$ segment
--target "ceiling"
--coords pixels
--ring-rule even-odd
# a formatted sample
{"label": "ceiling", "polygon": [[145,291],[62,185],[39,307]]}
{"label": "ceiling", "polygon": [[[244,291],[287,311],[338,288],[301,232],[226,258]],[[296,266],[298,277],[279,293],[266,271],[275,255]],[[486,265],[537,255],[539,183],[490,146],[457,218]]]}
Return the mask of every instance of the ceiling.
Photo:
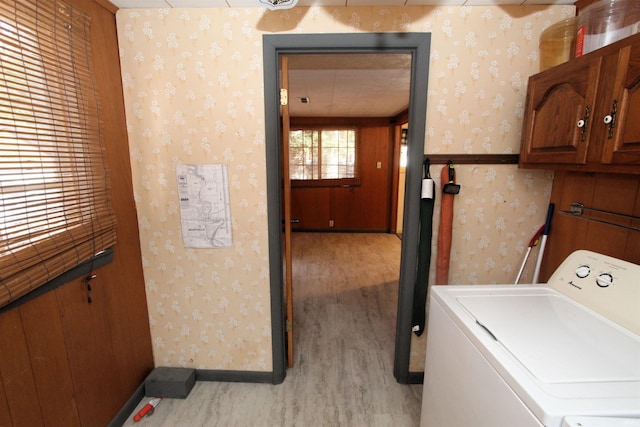
{"label": "ceiling", "polygon": [[[380,6],[464,6],[509,5],[573,5],[575,0],[298,0],[297,6]],[[109,0],[115,5],[121,8],[187,8],[210,7],[264,7],[259,0]]]}
{"label": "ceiling", "polygon": [[411,71],[411,55],[398,53],[380,54],[302,54],[289,56],[289,112],[292,117],[394,117],[408,108]]}

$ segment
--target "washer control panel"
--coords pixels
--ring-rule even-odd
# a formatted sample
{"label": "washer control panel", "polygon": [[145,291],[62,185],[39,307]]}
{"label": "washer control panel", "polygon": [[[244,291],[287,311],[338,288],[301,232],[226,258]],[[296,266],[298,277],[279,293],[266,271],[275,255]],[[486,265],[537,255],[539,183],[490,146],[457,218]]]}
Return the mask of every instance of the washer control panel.
{"label": "washer control panel", "polygon": [[585,264],[579,266],[576,270],[576,276],[579,278],[584,278],[588,277],[591,272],[591,269],[589,265]]}
{"label": "washer control panel", "polygon": [[608,256],[585,250],[578,250],[568,256],[549,279],[548,286],[553,288],[637,334],[640,335],[640,265],[634,264]]}

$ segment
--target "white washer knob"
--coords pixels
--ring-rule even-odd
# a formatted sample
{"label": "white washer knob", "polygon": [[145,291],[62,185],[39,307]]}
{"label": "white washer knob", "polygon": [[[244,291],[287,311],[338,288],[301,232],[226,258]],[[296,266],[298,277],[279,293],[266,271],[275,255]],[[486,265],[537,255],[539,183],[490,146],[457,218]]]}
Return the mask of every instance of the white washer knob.
{"label": "white washer knob", "polygon": [[590,267],[588,265],[584,264],[579,266],[576,270],[576,276],[579,278],[584,278],[588,277],[591,271]]}
{"label": "white washer knob", "polygon": [[596,280],[596,284],[600,287],[607,287],[613,284],[613,278],[612,274],[608,273],[602,273],[597,276]]}

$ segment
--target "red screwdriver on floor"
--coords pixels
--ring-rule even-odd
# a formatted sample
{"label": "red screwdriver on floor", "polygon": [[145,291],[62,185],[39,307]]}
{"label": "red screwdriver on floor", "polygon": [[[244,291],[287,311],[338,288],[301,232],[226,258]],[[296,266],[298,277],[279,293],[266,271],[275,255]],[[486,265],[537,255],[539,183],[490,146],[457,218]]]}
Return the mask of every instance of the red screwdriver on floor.
{"label": "red screwdriver on floor", "polygon": [[135,422],[137,422],[145,416],[153,414],[154,410],[163,398],[154,398],[146,404],[134,415],[133,420]]}

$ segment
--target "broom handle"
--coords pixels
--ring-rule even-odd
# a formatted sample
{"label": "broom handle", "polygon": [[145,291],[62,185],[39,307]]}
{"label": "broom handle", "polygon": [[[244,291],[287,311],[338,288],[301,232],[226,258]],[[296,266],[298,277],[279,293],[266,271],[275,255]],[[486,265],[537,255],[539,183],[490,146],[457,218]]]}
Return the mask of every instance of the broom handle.
{"label": "broom handle", "polygon": [[553,215],[554,209],[554,204],[550,202],[549,206],[546,219],[545,226],[541,240],[540,247],[536,264],[532,283],[534,284],[538,283],[538,281],[540,270],[547,239],[551,226],[551,220]]}

